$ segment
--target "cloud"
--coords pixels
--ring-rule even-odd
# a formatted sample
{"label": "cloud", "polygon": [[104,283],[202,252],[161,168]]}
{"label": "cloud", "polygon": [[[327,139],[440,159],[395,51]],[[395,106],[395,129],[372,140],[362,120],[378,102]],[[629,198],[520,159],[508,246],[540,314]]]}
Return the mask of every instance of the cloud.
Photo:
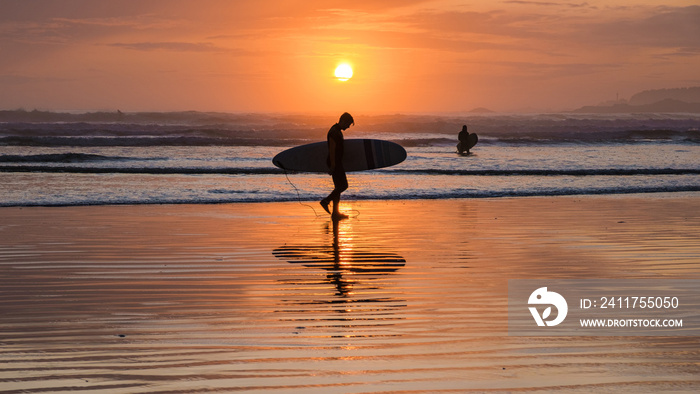
{"label": "cloud", "polygon": [[208,43],[173,42],[138,42],[134,43],[112,43],[107,45],[109,46],[133,50],[150,52],[151,51],[164,51],[187,52],[231,52],[231,49],[225,48]]}
{"label": "cloud", "polygon": [[0,85],[16,85],[39,84],[61,82],[70,82],[75,79],[46,76],[38,77],[34,76],[20,75],[0,74]]}
{"label": "cloud", "polygon": [[[650,7],[638,6],[633,8],[597,10],[586,3],[559,3],[512,0],[506,3],[530,4],[544,7],[542,12],[520,12],[509,9],[494,9],[490,11],[422,10],[409,15],[397,17],[394,21],[407,26],[406,30],[423,36],[418,40],[422,45],[459,51],[461,47],[468,49],[475,48],[514,49],[550,54],[571,52],[588,53],[581,49],[604,51],[608,49],[614,52],[614,47],[624,47],[630,50],[637,48],[684,48],[682,54],[694,53],[693,48],[700,48],[700,6],[678,7]],[[588,7],[587,12],[557,12],[554,7]],[[545,11],[549,7],[553,7],[551,11]]]}
{"label": "cloud", "polygon": [[488,64],[492,67],[505,69],[508,75],[524,77],[537,80],[546,80],[554,78],[568,78],[594,74],[624,69],[624,65],[613,63],[567,63],[555,64],[539,62],[500,62]]}
{"label": "cloud", "polygon": [[700,6],[691,6],[687,7],[658,7],[650,11],[651,16],[636,18],[625,17],[625,13],[620,17],[597,23],[578,24],[576,38],[582,41],[587,40],[592,44],[638,48],[642,47],[655,48],[700,48]]}
{"label": "cloud", "polygon": [[83,42],[96,42],[103,38],[115,35],[132,34],[137,31],[161,31],[174,30],[185,23],[181,21],[165,19],[150,15],[138,15],[140,16],[77,19],[73,18],[48,18],[44,20],[14,21],[0,22],[0,28],[1,40],[31,44],[75,44]]}
{"label": "cloud", "polygon": [[546,2],[536,1],[514,0],[510,0],[503,3],[510,4],[528,5],[541,6],[565,7],[576,8],[582,8],[586,7],[595,8],[597,7],[592,7],[589,3],[585,2],[581,3],[564,3]]}
{"label": "cloud", "polygon": [[657,59],[670,60],[676,58],[689,58],[693,57],[700,56],[700,48],[696,47],[683,47],[679,48],[675,48],[669,51],[665,51],[661,53],[652,56]]}

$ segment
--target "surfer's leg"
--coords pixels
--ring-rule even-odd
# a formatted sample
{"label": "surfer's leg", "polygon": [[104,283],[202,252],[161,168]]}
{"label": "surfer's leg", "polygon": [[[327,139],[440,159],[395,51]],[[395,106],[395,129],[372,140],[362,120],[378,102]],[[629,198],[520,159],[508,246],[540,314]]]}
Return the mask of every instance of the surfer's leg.
{"label": "surfer's leg", "polygon": [[333,202],[334,203],[333,208],[332,219],[336,220],[340,220],[348,218],[349,216],[344,214],[339,211],[340,195],[340,193],[338,193],[337,198],[334,199]]}
{"label": "surfer's leg", "polygon": [[324,210],[330,214],[329,206],[330,202],[333,202],[333,215],[339,215],[339,208],[340,194],[348,188],[347,178],[344,171],[336,171],[332,176],[333,181],[334,185],[334,189],[327,197],[323,199],[320,203]]}
{"label": "surfer's leg", "polygon": [[330,214],[331,213],[329,209],[330,199],[326,198],[322,200],[321,199],[320,204],[325,211]]}
{"label": "surfer's leg", "polygon": [[328,197],[329,200],[333,201],[334,204],[333,209],[333,217],[339,217],[346,216],[339,213],[339,208],[340,196],[343,191],[347,190],[348,186],[347,178],[345,172],[342,170],[340,170],[335,172],[332,176],[334,184],[334,190]]}

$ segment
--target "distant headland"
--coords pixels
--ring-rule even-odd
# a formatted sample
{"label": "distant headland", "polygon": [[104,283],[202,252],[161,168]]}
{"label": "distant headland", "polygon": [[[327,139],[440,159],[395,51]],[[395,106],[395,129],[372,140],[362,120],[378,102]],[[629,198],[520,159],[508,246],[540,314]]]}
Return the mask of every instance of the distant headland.
{"label": "distant headland", "polygon": [[690,113],[700,113],[700,87],[689,87],[687,88],[646,90],[633,95],[629,100],[622,99],[591,106],[585,106],[570,112],[579,113]]}

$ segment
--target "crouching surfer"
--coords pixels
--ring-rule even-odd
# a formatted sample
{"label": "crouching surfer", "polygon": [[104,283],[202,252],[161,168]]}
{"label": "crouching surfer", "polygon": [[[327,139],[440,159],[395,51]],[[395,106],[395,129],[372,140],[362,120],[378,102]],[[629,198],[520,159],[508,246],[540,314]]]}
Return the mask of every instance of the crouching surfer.
{"label": "crouching surfer", "polygon": [[459,141],[457,145],[457,149],[459,154],[470,154],[470,149],[477,143],[478,139],[477,135],[474,133],[470,134],[467,130],[467,126],[463,124],[462,130],[459,132],[458,137]]}

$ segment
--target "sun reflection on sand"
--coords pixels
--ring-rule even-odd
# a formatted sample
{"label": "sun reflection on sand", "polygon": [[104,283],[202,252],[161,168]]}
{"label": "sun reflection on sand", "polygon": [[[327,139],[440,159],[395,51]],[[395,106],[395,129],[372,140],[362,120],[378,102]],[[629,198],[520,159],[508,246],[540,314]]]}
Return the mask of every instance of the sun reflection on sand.
{"label": "sun reflection on sand", "polygon": [[406,307],[405,300],[390,296],[384,278],[405,266],[406,260],[398,254],[384,250],[374,244],[358,240],[353,229],[353,220],[329,221],[321,231],[325,233],[323,242],[295,245],[286,245],[273,250],[273,255],[280,259],[315,270],[317,273],[304,272],[302,277],[284,280],[295,287],[294,297],[286,300],[287,306],[294,305],[293,313],[299,322],[303,321],[307,332],[310,325],[314,331],[326,332],[320,336],[343,338],[370,337],[383,337],[396,335],[385,330],[394,321],[403,319],[399,311]]}

